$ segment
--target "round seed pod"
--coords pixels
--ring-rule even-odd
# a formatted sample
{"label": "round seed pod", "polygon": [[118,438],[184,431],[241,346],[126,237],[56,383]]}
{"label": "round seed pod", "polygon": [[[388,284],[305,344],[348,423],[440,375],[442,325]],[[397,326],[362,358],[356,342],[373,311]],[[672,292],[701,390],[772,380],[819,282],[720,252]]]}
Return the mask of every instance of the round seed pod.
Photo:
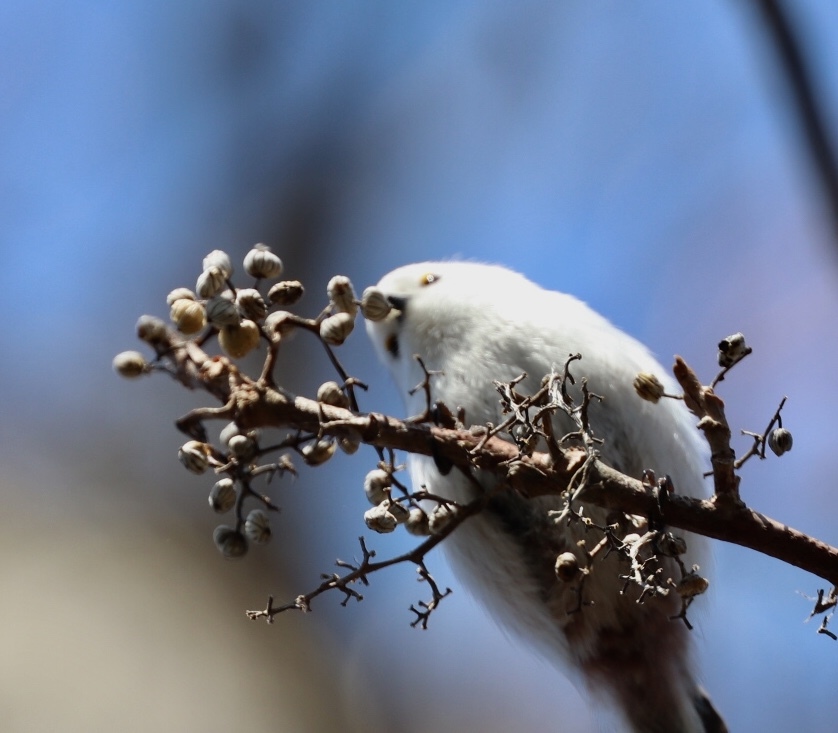
{"label": "round seed pod", "polygon": [[633,385],[636,392],[642,399],[656,404],[664,394],[664,386],[654,374],[642,372],[637,374],[634,380]]}
{"label": "round seed pod", "polygon": [[360,305],[360,309],[363,316],[370,321],[380,321],[387,317],[392,310],[392,305],[382,291],[375,287],[368,287],[363,292]]}
{"label": "round seed pod", "polygon": [[223,478],[214,484],[209,495],[208,500],[210,506],[216,513],[225,513],[231,509],[235,504],[237,496],[233,480],[229,478]]}
{"label": "round seed pod", "polygon": [[330,439],[322,439],[308,444],[301,449],[301,454],[306,464],[312,466],[321,465],[334,455],[336,449],[336,445],[334,441]]}
{"label": "round seed pod", "polygon": [[253,288],[245,288],[237,290],[236,299],[236,303],[243,316],[256,322],[260,322],[264,320],[267,314],[267,306],[259,291]]}
{"label": "round seed pod", "polygon": [[165,322],[155,316],[143,315],[137,320],[136,329],[138,337],[145,342],[153,346],[169,341],[169,332]]}
{"label": "round seed pod", "polygon": [[262,509],[254,509],[247,515],[245,523],[245,534],[247,538],[256,543],[261,544],[267,543],[270,539],[272,534],[268,515]]}
{"label": "round seed pod", "polygon": [[234,271],[232,261],[228,254],[223,251],[216,249],[207,254],[203,260],[203,270],[207,270],[214,266],[219,269],[226,279],[230,278]]}
{"label": "round seed pod", "polygon": [[418,536],[426,536],[430,535],[429,518],[426,512],[418,507],[413,507],[410,511],[405,526],[407,530],[411,535]]}
{"label": "round seed pod", "polygon": [[260,336],[259,327],[252,321],[244,318],[239,325],[226,326],[221,329],[218,336],[219,344],[224,352],[232,358],[236,359],[244,357],[258,345]]}
{"label": "round seed pod", "polygon": [[178,458],[183,465],[190,471],[197,474],[201,474],[205,472],[209,464],[209,458],[211,451],[210,446],[199,441],[193,440],[184,444],[178,451]]}
{"label": "round seed pod", "polygon": [[246,255],[244,261],[244,267],[246,272],[251,276],[258,279],[278,277],[284,269],[280,258],[270,250],[269,246],[262,244],[257,244]]}
{"label": "round seed pod", "polygon": [[184,287],[179,287],[171,291],[167,296],[167,305],[170,306],[178,299],[196,300],[196,296],[194,292]]}
{"label": "round seed pod", "polygon": [[196,293],[201,298],[209,298],[221,292],[224,288],[226,284],[226,277],[222,269],[217,266],[213,265],[203,271],[198,278],[196,285]]}
{"label": "round seed pod", "polygon": [[121,376],[127,378],[133,378],[143,375],[148,369],[148,365],[141,353],[136,351],[124,351],[115,356],[113,362],[113,369]]}
{"label": "round seed pod", "polygon": [[202,330],[206,324],[206,314],[204,306],[202,303],[184,298],[176,300],[172,305],[170,311],[170,316],[172,321],[180,332],[186,335],[190,335],[198,332]]}
{"label": "round seed pod", "polygon": [[793,438],[791,432],[784,428],[777,428],[772,430],[768,437],[768,446],[778,457],[791,450],[793,443]]}
{"label": "round seed pod", "polygon": [[293,305],[299,301],[304,293],[304,286],[298,281],[281,281],[270,288],[268,292],[268,298],[271,303],[282,307]]}
{"label": "round seed pod", "polygon": [[339,312],[322,320],[319,328],[321,338],[327,343],[331,345],[342,345],[354,328],[354,319],[353,315],[347,312]]}
{"label": "round seed pod", "polygon": [[736,333],[720,341],[718,345],[718,362],[720,367],[728,368],[747,355],[753,350],[746,344],[744,335],[741,333]]}
{"label": "round seed pod", "polygon": [[563,582],[568,582],[577,577],[580,571],[579,562],[575,554],[571,552],[564,552],[558,555],[555,564],[555,573],[557,578]]}
{"label": "round seed pod", "polygon": [[206,304],[206,316],[208,321],[213,325],[219,328],[226,326],[237,325],[241,322],[241,315],[237,306],[231,299],[222,295],[217,295],[208,300]]}
{"label": "round seed pod", "polygon": [[354,317],[357,313],[358,307],[353,286],[349,278],[342,275],[338,275],[331,278],[327,286],[327,294],[333,306],[336,311],[349,314]]}
{"label": "round seed pod", "polygon": [[366,511],[364,515],[365,522],[368,528],[379,533],[389,533],[395,530],[398,523],[395,517],[389,510],[389,502],[386,501]]}
{"label": "round seed pod", "polygon": [[389,499],[389,489],[392,484],[392,478],[390,474],[382,469],[375,469],[367,473],[364,480],[364,492],[369,502],[375,506]]}
{"label": "round seed pod", "polygon": [[328,381],[320,385],[318,389],[316,398],[318,402],[341,408],[348,408],[349,404],[349,399],[337,383],[333,381]]}
{"label": "round seed pod", "polygon": [[214,530],[213,537],[214,542],[218,550],[223,554],[225,558],[232,559],[240,558],[245,555],[248,549],[248,544],[245,536],[231,527],[224,525],[220,525]]}

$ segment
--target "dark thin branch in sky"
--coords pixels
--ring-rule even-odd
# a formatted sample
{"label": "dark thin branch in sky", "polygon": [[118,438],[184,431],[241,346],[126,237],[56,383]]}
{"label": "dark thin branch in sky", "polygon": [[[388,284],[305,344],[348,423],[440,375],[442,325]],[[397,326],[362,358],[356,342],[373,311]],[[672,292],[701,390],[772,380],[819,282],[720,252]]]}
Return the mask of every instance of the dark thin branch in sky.
{"label": "dark thin branch in sky", "polygon": [[802,55],[800,39],[796,34],[782,0],[757,0],[756,4],[777,54],[781,69],[792,93],[800,119],[804,140],[815,167],[830,213],[835,246],[838,247],[838,160],[833,142],[829,139],[826,120],[813,84],[811,71]]}

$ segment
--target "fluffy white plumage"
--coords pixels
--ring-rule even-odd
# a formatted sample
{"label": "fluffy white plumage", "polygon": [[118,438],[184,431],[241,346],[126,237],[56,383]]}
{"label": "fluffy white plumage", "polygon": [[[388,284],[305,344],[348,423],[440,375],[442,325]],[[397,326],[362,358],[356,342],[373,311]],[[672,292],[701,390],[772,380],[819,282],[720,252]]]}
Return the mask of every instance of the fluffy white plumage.
{"label": "fluffy white plumage", "polygon": [[[368,332],[383,362],[391,371],[412,415],[425,409],[425,394],[407,394],[424,376],[413,355],[420,354],[429,369],[444,372],[431,381],[432,397],[451,409],[464,408],[468,425],[501,421],[499,398],[492,380],[508,381],[526,372],[521,391],[535,392],[543,376],[562,366],[570,353],[583,354],[573,373],[588,377],[591,390],[606,397],[590,409],[594,433],[605,440],[600,454],[611,466],[638,478],[646,467],[671,476],[678,492],[696,496],[703,495],[704,448],[685,406],[671,399],[653,405],[638,398],[631,384],[638,371],[653,372],[669,387],[672,381],[646,348],[570,295],[545,290],[518,274],[501,267],[463,262],[429,262],[402,267],[384,276],[377,286],[397,307],[385,321],[368,323]],[[705,733],[725,731],[724,724],[696,684],[691,669],[688,632],[681,622],[669,620],[680,608],[674,593],[638,604],[635,594],[620,595],[622,566],[616,555],[598,563],[584,585],[585,607],[573,614],[578,599],[570,584],[557,581],[553,566],[560,551],[574,551],[583,530],[556,526],[546,513],[560,504],[557,498],[530,500],[502,491],[484,512],[466,521],[444,544],[456,571],[503,625],[532,644],[541,653],[579,672],[594,691],[608,694],[637,733]],[[459,502],[475,496],[474,484],[456,470],[442,476],[431,458],[410,456],[412,483]],[[586,506],[586,514],[604,523],[605,510]],[[476,475],[483,488],[490,488],[496,478],[483,473]],[[557,434],[574,429],[557,418]]]}

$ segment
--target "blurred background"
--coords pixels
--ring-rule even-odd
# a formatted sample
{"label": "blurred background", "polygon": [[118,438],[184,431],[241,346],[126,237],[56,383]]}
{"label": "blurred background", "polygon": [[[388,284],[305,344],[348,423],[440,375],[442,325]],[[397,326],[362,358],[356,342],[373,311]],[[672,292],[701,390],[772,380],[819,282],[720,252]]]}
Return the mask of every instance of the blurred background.
{"label": "blurred background", "polygon": [[[359,292],[395,266],[423,259],[460,257],[502,263],[549,287],[572,292],[651,347],[665,363],[679,352],[706,378],[715,373],[715,344],[730,332],[744,331],[755,351],[721,387],[733,426],[762,432],[783,394],[795,450],[785,458],[747,464],[742,495],[754,508],[833,544],[838,543],[835,439],[838,261],[832,220],[801,135],[798,116],[757,4],[743,0],[600,2],[241,2],[234,0],[99,3],[13,2],[0,6],[0,287],[11,310],[0,369],[0,544],[0,717],[4,731],[462,731],[557,730],[586,733],[611,724],[556,671],[503,635],[453,578],[440,552],[429,559],[439,583],[454,588],[424,633],[410,628],[409,605],[428,595],[408,567],[375,576],[363,603],[340,608],[338,596],[318,598],[312,614],[281,615],[273,626],[247,622],[243,610],[263,607],[269,593],[284,601],[314,587],[336,558],[357,556],[365,506],[361,479],[376,461],[371,449],[272,485],[283,512],[274,522],[275,542],[236,563],[224,561],[212,545],[213,516],[205,500],[213,479],[187,474],[177,461],[176,417],[205,401],[162,376],[126,383],[110,369],[115,352],[139,347],[133,326],[142,312],[166,316],[165,295],[176,286],[194,287],[204,253],[221,247],[238,263],[254,242],[268,242],[309,290],[299,310],[313,316],[325,302],[325,284],[333,273],[349,274]],[[705,685],[733,731],[833,731],[838,714],[838,645],[804,623],[820,579],[737,547],[715,544],[710,593],[692,613]],[[830,0],[795,0],[791,17],[830,129],[838,123],[838,6]],[[348,370],[373,385],[361,407],[402,414],[395,391],[360,333],[341,350]],[[309,393],[332,373],[321,352],[302,340],[281,366],[287,385]],[[369,540],[381,556],[406,550],[410,540],[400,533]]]}

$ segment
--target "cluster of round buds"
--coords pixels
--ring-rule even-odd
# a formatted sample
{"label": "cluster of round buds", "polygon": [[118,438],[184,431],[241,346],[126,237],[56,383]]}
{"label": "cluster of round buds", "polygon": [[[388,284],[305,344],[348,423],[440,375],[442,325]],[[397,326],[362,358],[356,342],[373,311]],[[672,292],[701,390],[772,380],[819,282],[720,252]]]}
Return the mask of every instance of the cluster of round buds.
{"label": "cluster of round buds", "polygon": [[633,385],[636,392],[642,399],[656,404],[664,395],[664,386],[656,376],[651,373],[642,372],[637,374],[634,380]]}
{"label": "cluster of round buds", "polygon": [[746,343],[743,333],[736,333],[721,340],[718,345],[718,365],[724,368],[729,368],[753,351]]}
{"label": "cluster of round buds", "polygon": [[[218,344],[227,356],[237,359],[245,356],[258,346],[261,334],[260,327],[268,315],[268,304],[256,288],[232,289],[230,282],[234,269],[229,255],[221,250],[213,250],[203,260],[203,269],[197,280],[194,291],[182,287],[172,290],[167,297],[171,321],[180,332],[188,336],[201,332],[208,324],[218,330]],[[282,262],[266,245],[258,244],[245,256],[244,268],[247,273],[259,279],[277,277],[282,271]],[[302,286],[294,282],[279,289],[286,292],[285,302],[294,302],[302,293]]]}
{"label": "cluster of round buds", "polygon": [[771,450],[778,457],[791,450],[793,443],[793,438],[791,432],[784,428],[780,427],[771,431],[768,437],[768,445]]}

